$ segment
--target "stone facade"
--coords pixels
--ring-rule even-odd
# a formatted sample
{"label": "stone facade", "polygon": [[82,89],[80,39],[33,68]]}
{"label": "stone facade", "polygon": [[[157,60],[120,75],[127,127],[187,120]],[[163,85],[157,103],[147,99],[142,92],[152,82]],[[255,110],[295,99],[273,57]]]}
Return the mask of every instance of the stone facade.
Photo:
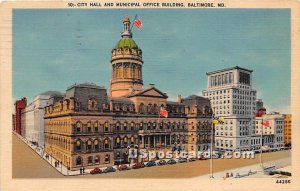
{"label": "stone facade", "polygon": [[[279,149],[283,147],[284,145],[284,119],[283,115],[279,114],[265,114],[260,117],[256,117],[255,130],[255,134],[260,136],[261,138],[262,136],[262,144],[263,146],[267,146],[269,148]],[[266,122],[267,120],[269,124],[269,126],[264,126],[263,127],[262,122]]]}
{"label": "stone facade", "polygon": [[[141,51],[133,40],[131,32],[129,28],[130,22],[128,17],[124,17],[124,31],[121,39],[112,51],[112,78],[110,88],[110,95],[107,95],[107,91],[102,87],[92,84],[80,84],[74,85],[67,89],[64,96],[54,96],[50,98],[48,104],[45,108],[45,152],[51,155],[72,170],[78,169],[81,167],[90,168],[113,165],[116,162],[128,162],[128,147],[134,147],[151,151],[200,151],[207,150],[210,146],[210,142],[212,122],[212,112],[209,99],[197,96],[193,96],[173,102],[167,100],[168,96],[159,90],[152,84],[143,89],[142,72],[142,58]],[[168,118],[162,117],[159,114],[161,108],[165,108],[168,112]]]}
{"label": "stone facade", "polygon": [[290,146],[292,142],[291,139],[292,122],[292,115],[290,114],[286,114],[282,115],[284,116],[284,142],[285,146]]}
{"label": "stone facade", "polygon": [[215,146],[217,149],[234,151],[235,150],[250,150],[257,149],[261,146],[258,144],[259,138],[254,132],[254,128],[256,109],[256,90],[252,89],[252,70],[250,70],[236,66],[236,67],[224,69],[207,73],[208,80],[207,85],[207,90],[203,90],[203,96],[210,99],[212,109],[215,115],[219,117],[223,117],[226,123],[222,124],[216,125],[215,130]]}

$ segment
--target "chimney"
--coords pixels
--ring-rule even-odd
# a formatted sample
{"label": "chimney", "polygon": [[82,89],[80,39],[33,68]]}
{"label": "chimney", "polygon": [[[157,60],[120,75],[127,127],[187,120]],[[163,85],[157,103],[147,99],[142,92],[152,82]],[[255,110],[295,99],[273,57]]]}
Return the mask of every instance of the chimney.
{"label": "chimney", "polygon": [[155,84],[149,84],[148,87],[150,88],[154,87]]}
{"label": "chimney", "polygon": [[178,95],[177,98],[178,103],[182,103],[182,99],[181,95]]}

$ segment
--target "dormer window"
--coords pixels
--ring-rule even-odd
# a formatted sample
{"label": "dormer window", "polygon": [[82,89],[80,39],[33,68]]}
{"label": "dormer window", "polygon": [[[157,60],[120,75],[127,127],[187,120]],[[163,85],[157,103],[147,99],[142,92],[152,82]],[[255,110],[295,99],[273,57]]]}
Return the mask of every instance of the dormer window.
{"label": "dormer window", "polygon": [[95,99],[90,99],[88,102],[88,109],[91,110],[97,110],[97,103]]}

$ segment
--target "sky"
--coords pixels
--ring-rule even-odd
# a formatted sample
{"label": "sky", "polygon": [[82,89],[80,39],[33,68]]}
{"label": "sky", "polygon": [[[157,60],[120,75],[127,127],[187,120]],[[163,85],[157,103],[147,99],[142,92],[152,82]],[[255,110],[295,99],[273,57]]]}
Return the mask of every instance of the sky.
{"label": "sky", "polygon": [[253,89],[257,90],[259,99],[263,99],[267,111],[278,111],[282,113],[290,113],[290,88],[291,62],[290,9],[284,9],[75,9],[46,9],[42,10],[14,9],[13,14],[13,100],[25,97],[30,100],[40,93],[50,90],[65,92],[68,87],[75,83],[91,82],[108,88],[111,75],[110,61],[112,49],[118,41],[123,30],[123,19],[126,14],[133,20],[137,13],[143,24],[141,29],[133,28],[133,38],[143,52],[143,74],[144,86],[150,83],[169,95],[169,100],[176,100],[177,95],[187,96],[192,94],[199,95],[207,88],[207,79],[206,72],[237,66],[253,70]]}

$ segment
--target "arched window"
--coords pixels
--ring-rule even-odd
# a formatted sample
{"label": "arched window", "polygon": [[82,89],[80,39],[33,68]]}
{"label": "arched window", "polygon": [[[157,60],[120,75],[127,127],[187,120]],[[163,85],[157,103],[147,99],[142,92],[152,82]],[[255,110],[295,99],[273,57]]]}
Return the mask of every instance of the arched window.
{"label": "arched window", "polygon": [[123,78],[123,68],[122,67],[118,67],[118,76],[119,78]]}
{"label": "arched window", "polygon": [[142,102],[139,107],[139,112],[143,114],[144,112],[144,104]]}
{"label": "arched window", "polygon": [[105,156],[105,163],[110,163],[110,156],[111,155],[107,154]]}
{"label": "arched window", "polygon": [[115,139],[115,145],[118,149],[121,145],[121,140],[119,136]]}
{"label": "arched window", "polygon": [[143,122],[140,122],[139,129],[139,130],[143,130]]}
{"label": "arched window", "polygon": [[99,149],[99,142],[96,138],[96,140],[94,140],[94,149],[97,150]]}
{"label": "arched window", "polygon": [[134,131],[134,122],[131,122],[130,128],[131,126],[131,131]]}
{"label": "arched window", "polygon": [[123,141],[125,146],[126,145],[128,144],[128,140],[127,137],[124,137]]}
{"label": "arched window", "polygon": [[82,164],[82,159],[79,155],[76,159],[76,164],[77,166],[81,166]]}
{"label": "arched window", "polygon": [[108,139],[105,139],[104,142],[104,147],[105,149],[109,149],[109,143]]}
{"label": "arched window", "polygon": [[94,131],[97,132],[98,132],[98,123],[96,121],[94,124]]}
{"label": "arched window", "polygon": [[92,165],[93,163],[93,158],[94,157],[90,156],[88,158],[88,165]]}
{"label": "arched window", "polygon": [[91,127],[91,122],[88,122],[87,125],[87,131],[90,132],[91,132],[92,128]]}
{"label": "arched window", "polygon": [[127,132],[127,122],[124,122],[123,127],[125,132],[126,130]]}
{"label": "arched window", "polygon": [[77,133],[81,132],[81,128],[82,126],[81,122],[76,122],[76,131]]}
{"label": "arched window", "polygon": [[108,122],[105,122],[104,125],[104,131],[107,132],[109,131],[109,126]]}
{"label": "arched window", "polygon": [[98,155],[96,155],[94,161],[95,164],[99,164],[100,162],[100,156]]}
{"label": "arched window", "polygon": [[131,144],[134,144],[135,143],[135,139],[132,135],[131,140]]}
{"label": "arched window", "polygon": [[117,122],[116,125],[116,130],[120,130],[120,122]]}
{"label": "arched window", "polygon": [[81,142],[82,141],[78,140],[76,142],[76,151],[81,151]]}
{"label": "arched window", "polygon": [[97,101],[94,99],[90,99],[88,102],[88,109],[91,110],[97,110]]}
{"label": "arched window", "polygon": [[86,148],[89,152],[92,148],[92,142],[93,141],[89,140],[88,139]]}

